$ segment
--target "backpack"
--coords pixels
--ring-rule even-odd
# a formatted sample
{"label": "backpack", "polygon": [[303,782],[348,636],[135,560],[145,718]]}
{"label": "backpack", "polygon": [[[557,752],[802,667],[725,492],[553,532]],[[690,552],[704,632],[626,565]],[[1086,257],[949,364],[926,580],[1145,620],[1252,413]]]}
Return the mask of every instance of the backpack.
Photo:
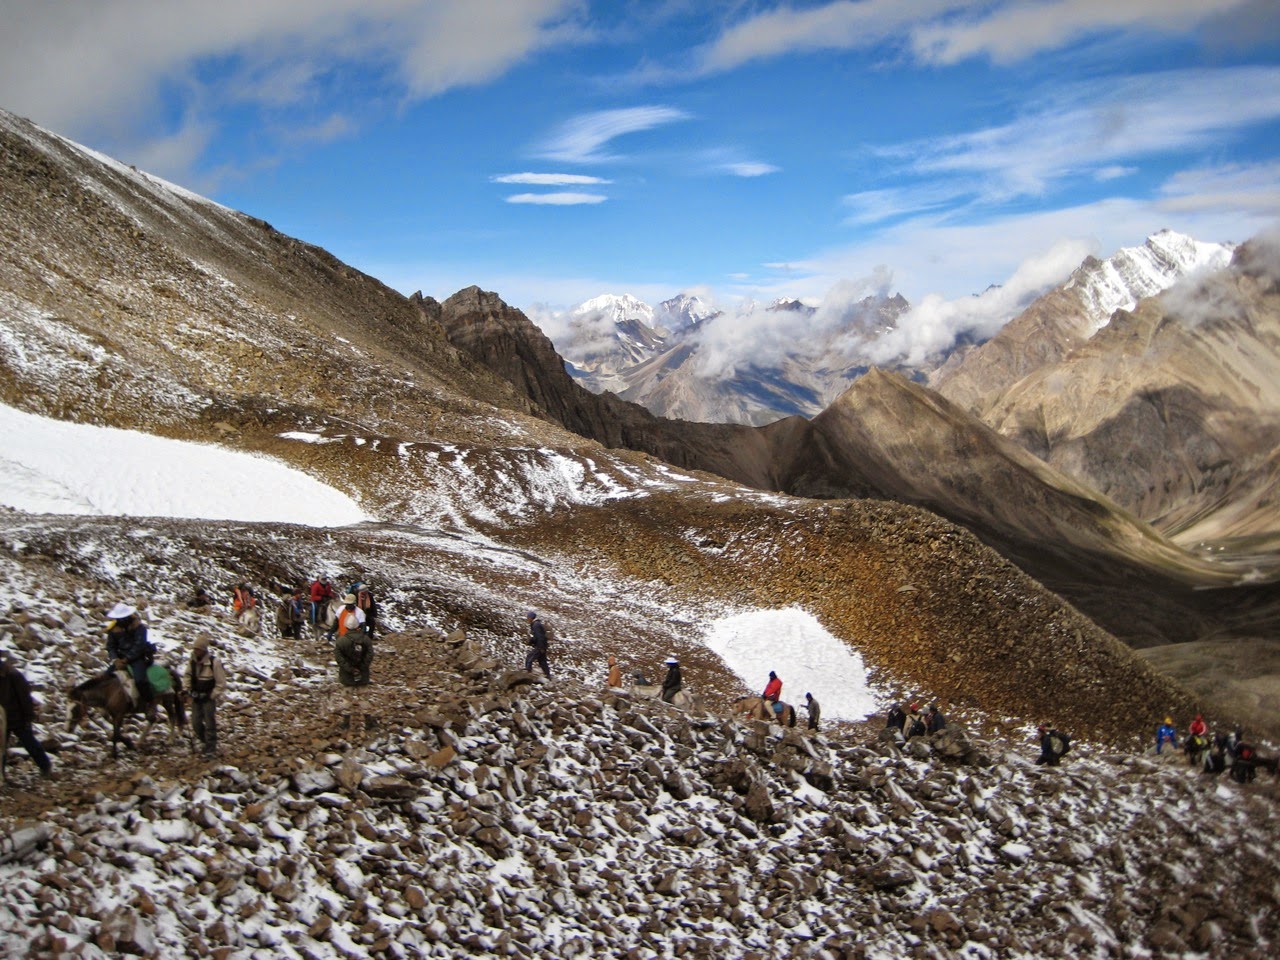
{"label": "backpack", "polygon": [[917,719],[912,722],[908,735],[910,737],[922,736],[927,732],[926,727],[923,721],[919,719]]}
{"label": "backpack", "polygon": [[1056,731],[1051,731],[1049,735],[1049,745],[1055,756],[1061,757],[1069,751],[1070,747],[1070,736]]}

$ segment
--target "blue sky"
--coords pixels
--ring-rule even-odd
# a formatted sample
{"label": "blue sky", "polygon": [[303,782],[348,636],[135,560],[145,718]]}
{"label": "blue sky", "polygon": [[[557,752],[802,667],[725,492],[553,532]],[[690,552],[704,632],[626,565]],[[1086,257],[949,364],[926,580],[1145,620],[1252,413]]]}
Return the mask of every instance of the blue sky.
{"label": "blue sky", "polygon": [[1086,253],[1107,255],[1166,226],[1211,241],[1241,241],[1280,220],[1280,6],[1272,0],[982,0],[838,0],[834,2],[588,2],[581,0],[70,0],[0,0],[0,107],[259,217],[402,289],[443,298],[474,282],[538,317],[604,292],[631,293],[651,302],[691,289],[721,302],[789,296],[832,301],[886,288],[916,303],[956,301],[993,284],[1041,284],[1066,275]]}

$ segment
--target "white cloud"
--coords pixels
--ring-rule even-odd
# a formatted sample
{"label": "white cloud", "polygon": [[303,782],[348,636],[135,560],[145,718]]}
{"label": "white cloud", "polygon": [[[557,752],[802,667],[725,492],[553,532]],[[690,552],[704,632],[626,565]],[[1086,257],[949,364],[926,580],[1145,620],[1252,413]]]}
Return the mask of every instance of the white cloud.
{"label": "white cloud", "polygon": [[1123,30],[1182,34],[1222,14],[1246,6],[1246,0],[1060,0],[1047,0],[1036,3],[1006,3],[975,7],[974,16],[951,18],[946,21],[925,24],[914,30],[912,40],[917,55],[926,62],[951,64],[976,56],[987,56],[997,63],[1012,62],[1073,43],[1083,37]]}
{"label": "white cloud", "polygon": [[1113,175],[1124,161],[1218,142],[1225,135],[1280,118],[1280,67],[1242,67],[1228,69],[1171,71],[1068,86],[1055,91],[1052,100],[1010,123],[959,135],[885,147],[876,153],[903,165],[922,178],[950,174],[985,178],[985,195],[991,200],[1043,193],[1053,182],[1075,175]]}
{"label": "white cloud", "polygon": [[1001,63],[1019,60],[1093,36],[1110,35],[1120,31],[1190,34],[1204,24],[1220,22],[1231,13],[1246,18],[1252,0],[1044,0],[1032,3],[1016,0],[975,3],[970,0],[840,0],[802,9],[775,7],[729,25],[702,53],[702,69],[709,71],[729,70],[755,60],[816,51],[899,47],[925,63],[950,64],[981,55]]}
{"label": "white cloud", "polygon": [[1235,165],[1187,170],[1174,175],[1163,185],[1161,207],[1176,212],[1214,212],[1235,210],[1247,215],[1280,216],[1280,161],[1256,165]]}
{"label": "white cloud", "polygon": [[[22,0],[6,4],[5,29],[0,32],[0,104],[57,131],[78,138],[107,137],[119,153],[138,156],[147,141],[172,138],[164,123],[181,128],[207,128],[229,101],[269,108],[316,109],[327,117],[345,90],[336,77],[344,67],[364,69],[377,91],[393,99],[429,97],[455,86],[487,82],[547,46],[581,39],[576,19],[583,8],[582,0],[273,0],[267,4],[256,0],[113,0],[109,4],[98,0]],[[217,90],[208,87],[201,67],[217,62]]]}
{"label": "white cloud", "polygon": [[604,146],[618,137],[690,118],[689,114],[677,108],[662,106],[647,106],[599,111],[577,116],[564,123],[537,151],[538,155],[548,159],[576,163],[600,162],[618,158],[600,151]]}
{"label": "white cloud", "polygon": [[516,204],[551,205],[569,205],[598,204],[608,199],[606,195],[566,191],[540,194],[530,193],[518,194],[506,197],[506,202]]}
{"label": "white cloud", "polygon": [[586,185],[609,184],[612,180],[593,176],[556,173],[543,174],[535,173],[519,173],[513,174],[498,175],[491,178],[493,182],[505,184],[519,184],[549,186]]}
{"label": "white cloud", "polygon": [[753,161],[743,161],[725,164],[722,170],[736,176],[746,178],[752,178],[780,172],[781,168],[771,164]]}

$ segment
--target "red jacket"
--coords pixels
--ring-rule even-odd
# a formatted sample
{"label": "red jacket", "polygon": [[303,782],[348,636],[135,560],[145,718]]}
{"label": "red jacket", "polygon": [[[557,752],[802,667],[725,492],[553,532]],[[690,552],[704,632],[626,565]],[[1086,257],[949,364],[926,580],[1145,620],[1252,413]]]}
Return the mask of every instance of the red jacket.
{"label": "red jacket", "polygon": [[767,700],[777,702],[780,698],[782,686],[782,681],[776,677],[772,677],[763,692],[762,697]]}
{"label": "red jacket", "polygon": [[1207,731],[1207,726],[1202,718],[1198,717],[1192,721],[1188,729],[1189,733],[1194,736],[1203,736]]}
{"label": "red jacket", "polygon": [[313,603],[321,603],[333,596],[332,588],[323,584],[321,581],[317,580],[310,585],[310,598]]}

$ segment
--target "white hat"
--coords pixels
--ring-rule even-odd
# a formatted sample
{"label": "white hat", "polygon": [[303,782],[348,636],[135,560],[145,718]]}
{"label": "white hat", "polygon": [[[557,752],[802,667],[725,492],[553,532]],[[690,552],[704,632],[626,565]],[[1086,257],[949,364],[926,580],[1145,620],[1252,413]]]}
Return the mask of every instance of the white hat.
{"label": "white hat", "polygon": [[678,664],[678,659],[673,655],[667,658],[664,662],[666,664]]}
{"label": "white hat", "polygon": [[125,619],[133,615],[137,612],[136,608],[119,601],[106,615],[108,619],[117,620]]}
{"label": "white hat", "polygon": [[344,596],[343,601],[344,605],[349,605],[354,604],[358,601],[354,593],[349,593]]}

